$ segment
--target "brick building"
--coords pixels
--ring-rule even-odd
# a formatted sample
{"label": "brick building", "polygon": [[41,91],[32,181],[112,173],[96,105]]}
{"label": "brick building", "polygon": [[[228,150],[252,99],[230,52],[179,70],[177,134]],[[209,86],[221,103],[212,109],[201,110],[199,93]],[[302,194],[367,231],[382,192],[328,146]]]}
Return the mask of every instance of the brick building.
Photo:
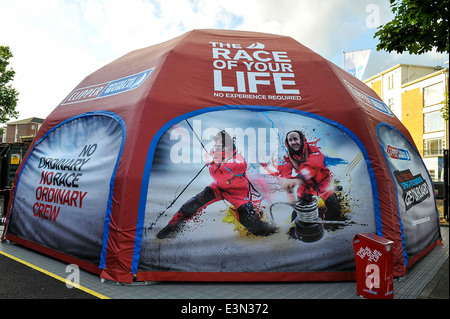
{"label": "brick building", "polygon": [[369,86],[376,92],[408,129],[430,173],[431,178],[435,181],[443,181],[443,150],[449,147],[448,132],[448,125],[442,117],[441,109],[443,108],[444,92],[448,93],[449,82],[448,75],[448,68],[433,67],[399,64],[376,75],[364,81]]}
{"label": "brick building", "polygon": [[34,117],[26,119],[7,123],[6,132],[3,133],[5,137],[3,142],[8,143],[21,143],[26,142],[33,139],[36,135],[40,127],[44,121],[44,119]]}

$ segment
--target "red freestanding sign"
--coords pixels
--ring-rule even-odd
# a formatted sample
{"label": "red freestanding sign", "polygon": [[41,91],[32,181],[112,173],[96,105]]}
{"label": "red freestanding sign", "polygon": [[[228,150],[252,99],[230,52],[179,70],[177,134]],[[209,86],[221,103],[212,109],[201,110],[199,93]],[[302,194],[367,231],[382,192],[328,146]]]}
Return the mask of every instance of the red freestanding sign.
{"label": "red freestanding sign", "polygon": [[356,264],[357,290],[357,295],[370,299],[393,299],[393,254],[392,249],[393,241],[388,240],[373,234],[368,233],[364,234],[357,234],[353,240]]}

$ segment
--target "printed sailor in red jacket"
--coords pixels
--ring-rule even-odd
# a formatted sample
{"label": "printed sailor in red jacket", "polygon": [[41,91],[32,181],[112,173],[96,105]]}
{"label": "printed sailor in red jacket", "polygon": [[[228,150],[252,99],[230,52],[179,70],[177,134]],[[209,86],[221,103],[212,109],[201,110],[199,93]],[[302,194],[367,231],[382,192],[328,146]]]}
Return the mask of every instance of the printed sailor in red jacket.
{"label": "printed sailor in red jacket", "polygon": [[[285,143],[288,150],[281,165],[278,166],[279,174],[277,178],[282,188],[287,191],[291,202],[300,201],[309,202],[313,196],[319,196],[324,202],[327,209],[326,215],[326,219],[334,219],[339,217],[341,210],[339,200],[332,185],[330,170],[325,166],[324,157],[319,148],[313,143],[308,143],[304,135],[301,131],[294,130],[289,132],[286,136]],[[293,193],[296,186],[297,188],[297,197]]]}
{"label": "printed sailor in red jacket", "polygon": [[250,198],[250,194],[249,181],[245,175],[247,168],[247,164],[242,156],[238,154],[233,140],[227,132],[221,130],[214,138],[215,144],[213,154],[206,154],[206,162],[208,166],[210,174],[214,181],[201,192],[186,202],[173,217],[169,222],[156,236],[161,239],[167,237],[177,230],[182,223],[196,214],[200,209],[220,200],[227,200],[236,210],[236,216],[239,222],[250,232],[256,235],[267,235],[275,231],[273,227],[262,221],[262,213],[256,210]]}

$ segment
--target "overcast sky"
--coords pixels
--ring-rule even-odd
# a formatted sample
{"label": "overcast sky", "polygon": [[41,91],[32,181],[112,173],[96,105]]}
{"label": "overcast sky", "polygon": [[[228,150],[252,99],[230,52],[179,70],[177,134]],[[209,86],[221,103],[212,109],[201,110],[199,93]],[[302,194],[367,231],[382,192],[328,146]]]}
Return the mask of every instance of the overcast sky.
{"label": "overcast sky", "polygon": [[0,45],[9,45],[14,56],[10,61],[17,74],[12,85],[20,92],[18,105],[19,119],[34,117],[45,118],[86,76],[128,52],[166,41],[193,29],[214,28],[264,32],[289,36],[341,67],[342,52],[365,49],[373,49],[363,78],[365,79],[399,63],[408,63],[434,66],[448,61],[448,56],[431,52],[420,56],[414,55],[379,52],[375,50],[377,40],[373,38],[377,25],[386,23],[393,18],[388,0],[195,0],[4,0],[0,0]]}

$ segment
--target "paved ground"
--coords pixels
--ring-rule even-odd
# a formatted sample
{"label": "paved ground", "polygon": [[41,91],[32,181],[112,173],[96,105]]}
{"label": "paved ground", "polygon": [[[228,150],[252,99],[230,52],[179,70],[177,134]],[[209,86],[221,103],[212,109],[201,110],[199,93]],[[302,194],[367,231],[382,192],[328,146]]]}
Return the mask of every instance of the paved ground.
{"label": "paved ground", "polygon": [[421,293],[417,299],[449,299],[449,262],[448,257],[440,268],[426,287]]}
{"label": "paved ground", "polygon": [[97,299],[97,297],[91,294],[75,288],[68,289],[65,283],[42,272],[32,268],[4,255],[0,254],[0,300],[9,299]]}
{"label": "paved ground", "polygon": [[[186,283],[160,282],[143,285],[120,285],[112,283],[102,282],[97,276],[81,270],[81,276],[80,289],[66,287],[65,279],[69,276],[66,270],[66,264],[13,243],[0,243],[0,299],[96,299],[100,298],[121,299],[154,299],[152,305],[168,306],[167,300],[173,299],[186,305],[190,299],[201,300],[204,305],[208,299],[217,300],[241,300],[245,299],[262,302],[268,302],[272,299],[276,300],[279,307],[291,307],[299,299],[362,299],[356,295],[356,282],[254,283]],[[432,251],[415,265],[411,267],[407,276],[394,280],[394,299],[449,299],[448,238],[449,232],[447,226],[441,228],[445,245],[435,247]]]}

